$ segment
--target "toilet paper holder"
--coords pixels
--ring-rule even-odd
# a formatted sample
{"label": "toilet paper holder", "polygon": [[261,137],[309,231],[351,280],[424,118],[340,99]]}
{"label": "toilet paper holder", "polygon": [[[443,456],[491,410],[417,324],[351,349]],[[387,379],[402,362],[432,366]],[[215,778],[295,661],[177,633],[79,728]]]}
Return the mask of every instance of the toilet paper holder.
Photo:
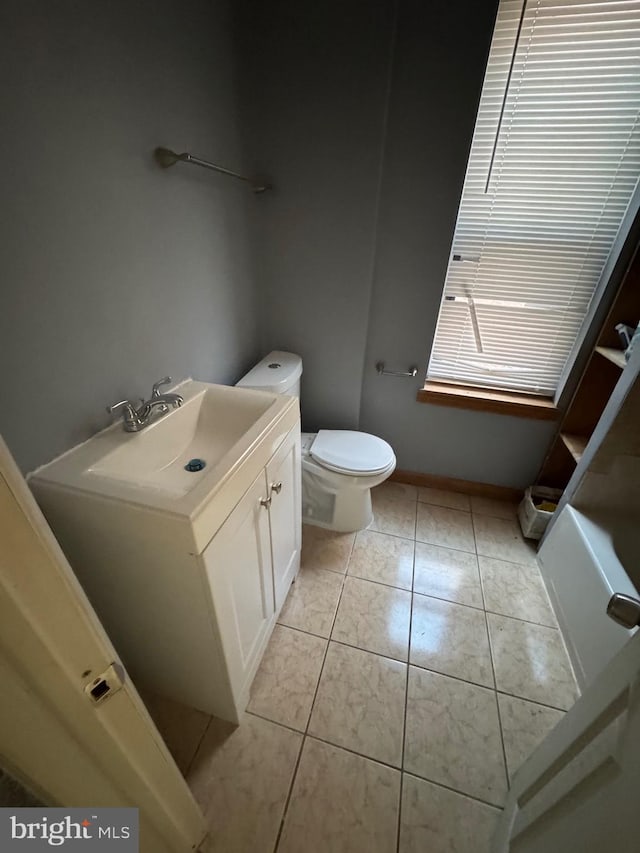
{"label": "toilet paper holder", "polygon": [[416,376],[418,372],[418,368],[415,366],[410,366],[408,371],[397,371],[385,370],[385,361],[378,361],[375,366],[378,374],[382,375],[398,377],[410,377],[412,378]]}

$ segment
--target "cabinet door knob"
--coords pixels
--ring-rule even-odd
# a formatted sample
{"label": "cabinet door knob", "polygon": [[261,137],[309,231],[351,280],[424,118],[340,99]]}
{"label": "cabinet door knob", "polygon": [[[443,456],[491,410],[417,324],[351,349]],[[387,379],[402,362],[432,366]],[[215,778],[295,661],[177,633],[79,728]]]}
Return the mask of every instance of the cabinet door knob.
{"label": "cabinet door knob", "polygon": [[279,495],[282,489],[282,482],[277,482],[279,483],[272,484],[271,487],[271,491]]}
{"label": "cabinet door knob", "polygon": [[270,507],[272,499],[270,495],[268,498],[262,498],[260,501],[260,505],[265,508],[267,509]]}

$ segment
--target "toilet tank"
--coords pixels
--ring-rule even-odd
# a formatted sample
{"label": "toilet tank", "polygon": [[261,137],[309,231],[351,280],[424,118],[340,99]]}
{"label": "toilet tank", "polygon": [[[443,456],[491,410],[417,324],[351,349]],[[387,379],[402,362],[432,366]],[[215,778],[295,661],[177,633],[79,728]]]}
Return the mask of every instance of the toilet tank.
{"label": "toilet tank", "polygon": [[272,351],[259,362],[237,382],[237,386],[281,394],[300,396],[300,379],[302,372],[302,358],[297,354],[281,351]]}

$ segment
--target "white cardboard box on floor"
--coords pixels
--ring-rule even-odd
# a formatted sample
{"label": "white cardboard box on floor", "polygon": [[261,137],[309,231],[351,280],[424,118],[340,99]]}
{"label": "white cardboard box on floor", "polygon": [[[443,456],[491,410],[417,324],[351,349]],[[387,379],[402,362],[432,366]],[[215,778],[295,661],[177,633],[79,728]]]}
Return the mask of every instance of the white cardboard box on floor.
{"label": "white cardboard box on floor", "polygon": [[525,489],[524,497],[518,508],[518,515],[523,535],[527,538],[539,540],[542,536],[554,512],[539,509],[534,502],[534,497],[547,499],[557,503],[562,494],[562,490],[545,487],[537,486]]}

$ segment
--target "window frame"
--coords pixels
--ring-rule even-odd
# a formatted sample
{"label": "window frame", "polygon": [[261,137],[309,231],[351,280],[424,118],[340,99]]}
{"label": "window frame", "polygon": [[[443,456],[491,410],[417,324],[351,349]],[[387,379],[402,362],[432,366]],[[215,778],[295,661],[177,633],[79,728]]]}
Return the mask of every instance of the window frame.
{"label": "window frame", "polygon": [[[624,216],[575,341],[570,351],[564,368],[560,376],[553,396],[539,395],[530,392],[487,387],[469,382],[425,377],[424,384],[417,394],[417,400],[421,402],[487,411],[539,419],[557,419],[560,411],[565,408],[585,366],[603,322],[609,305],[614,297],[639,236],[640,228],[640,181],[636,186]],[[437,328],[433,335],[427,361],[428,366],[436,339]],[[450,254],[453,250],[454,229]]]}

